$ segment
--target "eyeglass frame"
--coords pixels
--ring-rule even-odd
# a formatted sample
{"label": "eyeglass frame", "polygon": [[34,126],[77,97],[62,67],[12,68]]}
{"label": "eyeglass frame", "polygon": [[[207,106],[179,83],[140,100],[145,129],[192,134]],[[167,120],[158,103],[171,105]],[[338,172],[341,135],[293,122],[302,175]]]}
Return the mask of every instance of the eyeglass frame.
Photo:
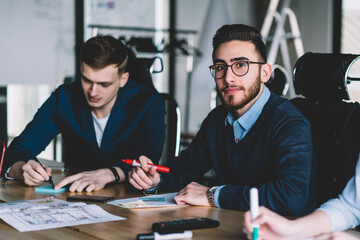
{"label": "eyeglass frame", "polygon": [[[212,70],[213,68],[215,72],[214,66],[218,64],[214,64],[210,66],[209,67],[210,73],[213,78],[214,76],[214,79],[220,79],[224,77],[225,77],[226,74],[229,67],[230,67],[231,71],[237,76],[242,77],[240,76],[244,76],[249,72],[249,68],[250,64],[266,64],[266,62],[258,62],[247,60],[238,60],[229,65],[228,65],[224,63],[220,64],[217,65],[222,65],[226,67],[225,72],[224,70],[224,75],[221,77],[216,78],[212,73]],[[236,74],[232,67],[235,64],[239,62],[247,62],[248,64],[247,70],[245,74],[241,75]]]}

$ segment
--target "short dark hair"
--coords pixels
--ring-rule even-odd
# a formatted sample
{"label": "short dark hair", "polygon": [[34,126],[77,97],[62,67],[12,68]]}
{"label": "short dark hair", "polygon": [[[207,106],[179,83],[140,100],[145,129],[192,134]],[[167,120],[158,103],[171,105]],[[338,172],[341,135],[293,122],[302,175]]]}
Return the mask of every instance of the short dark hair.
{"label": "short dark hair", "polygon": [[128,59],[128,48],[119,40],[111,36],[97,36],[89,39],[83,46],[80,53],[80,61],[85,63],[91,67],[95,69],[101,69],[113,64],[118,65],[118,71],[119,75],[125,72],[126,67]]}
{"label": "short dark hair", "polygon": [[213,38],[213,50],[212,57],[214,58],[215,52],[222,43],[228,42],[233,40],[248,41],[252,42],[255,46],[256,49],[259,53],[263,61],[266,62],[267,60],[266,47],[263,41],[260,32],[256,28],[249,26],[241,24],[233,24],[231,25],[224,25],[218,29]]}

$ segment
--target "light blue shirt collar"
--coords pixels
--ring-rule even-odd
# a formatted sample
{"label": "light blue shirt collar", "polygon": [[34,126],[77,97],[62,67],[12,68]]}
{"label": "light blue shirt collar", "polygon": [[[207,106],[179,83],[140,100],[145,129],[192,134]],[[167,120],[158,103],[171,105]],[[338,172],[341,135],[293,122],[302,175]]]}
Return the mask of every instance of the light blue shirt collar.
{"label": "light blue shirt collar", "polygon": [[251,107],[239,118],[235,120],[233,116],[229,111],[225,120],[225,125],[226,127],[229,123],[234,129],[235,142],[239,142],[249,131],[253,125],[254,125],[261,113],[263,109],[263,108],[269,99],[270,97],[270,90],[264,85],[263,91],[262,92],[259,97]]}

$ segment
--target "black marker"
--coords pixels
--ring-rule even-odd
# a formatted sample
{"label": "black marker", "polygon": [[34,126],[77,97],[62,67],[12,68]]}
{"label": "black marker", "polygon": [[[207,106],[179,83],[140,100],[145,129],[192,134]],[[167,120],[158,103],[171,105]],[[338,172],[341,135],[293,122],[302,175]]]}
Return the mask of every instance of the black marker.
{"label": "black marker", "polygon": [[[49,178],[48,182],[54,187],[55,187],[55,185],[52,179],[52,176],[49,176]],[[40,161],[36,158],[34,158],[37,163],[45,170],[44,166],[42,165]]]}

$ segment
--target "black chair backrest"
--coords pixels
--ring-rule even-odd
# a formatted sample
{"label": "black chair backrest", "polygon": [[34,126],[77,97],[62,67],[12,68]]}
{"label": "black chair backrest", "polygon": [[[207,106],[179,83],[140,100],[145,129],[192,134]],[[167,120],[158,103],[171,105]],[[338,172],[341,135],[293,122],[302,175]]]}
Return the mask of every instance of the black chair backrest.
{"label": "black chair backrest", "polygon": [[131,79],[141,84],[149,86],[155,89],[152,79],[151,74],[151,68],[154,62],[158,57],[150,58],[141,58],[137,57],[134,51],[136,50],[129,49],[128,62],[126,71],[130,73],[130,79]]}
{"label": "black chair backrest", "polygon": [[[165,121],[166,124],[165,141],[162,154],[160,161],[160,165],[172,159],[179,154],[180,142],[180,109],[174,97],[167,93],[161,93],[161,94],[165,101],[165,108],[166,112]],[[136,57],[134,51],[130,49],[127,70],[130,74],[130,79],[141,84],[149,86],[155,89],[152,79],[151,73],[158,73],[162,71],[163,67],[161,58],[157,57],[149,58],[142,58]],[[155,70],[151,69],[153,65],[156,60],[160,61],[160,65],[159,69]]]}
{"label": "black chair backrest", "polygon": [[355,168],[358,158],[360,147],[360,108],[359,103],[349,103],[342,100],[349,100],[349,95],[347,89],[349,69],[353,63],[360,56],[348,54],[327,54],[307,53],[297,60],[294,68],[293,79],[296,93],[304,96],[306,98],[294,98],[291,101],[303,114],[310,122],[317,164],[317,203],[319,205],[341,193],[349,179],[355,174]]}
{"label": "black chair backrest", "polygon": [[[278,65],[274,65],[273,68],[270,79],[264,84],[271,90],[271,91],[280,96],[285,95],[287,90],[286,89],[286,84],[288,80],[286,79],[290,78],[289,75],[284,68]],[[285,89],[285,93],[284,91]]]}
{"label": "black chair backrest", "polygon": [[173,159],[174,157],[179,155],[180,147],[180,128],[181,130],[180,123],[180,109],[175,99],[170,94],[166,93],[161,93],[161,94],[165,100],[166,106],[166,115],[165,122],[167,127],[166,128],[165,138],[166,140],[160,161],[160,164],[163,164]]}

